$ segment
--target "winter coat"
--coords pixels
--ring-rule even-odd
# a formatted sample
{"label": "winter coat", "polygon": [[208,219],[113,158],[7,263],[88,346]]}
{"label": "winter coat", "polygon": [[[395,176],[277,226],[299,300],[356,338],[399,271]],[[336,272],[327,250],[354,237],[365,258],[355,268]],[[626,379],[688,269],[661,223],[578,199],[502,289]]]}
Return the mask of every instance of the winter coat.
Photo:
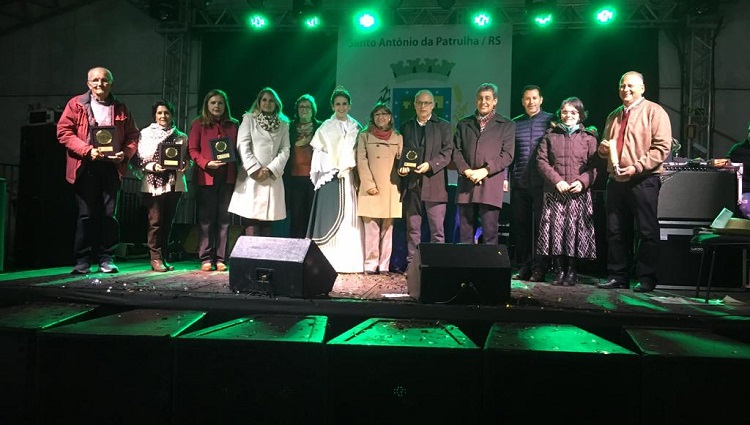
{"label": "winter coat", "polygon": [[[503,200],[503,185],[507,168],[513,161],[515,133],[515,123],[503,116],[496,113],[486,125],[484,131],[480,131],[480,127],[474,114],[462,118],[457,125],[455,136],[455,149],[453,155],[453,160],[459,174],[457,187],[456,204],[480,203],[502,208]],[[475,184],[462,174],[468,169],[476,169],[487,166],[489,172],[488,176],[479,184]]]}
{"label": "winter coat", "polygon": [[[402,214],[402,205],[398,188],[399,178],[397,172],[398,161],[403,145],[403,139],[401,135],[393,131],[388,141],[377,138],[371,133],[365,130],[358,135],[357,142],[357,168],[360,180],[360,185],[358,191],[358,216],[374,218],[400,218]],[[378,188],[378,194],[370,195],[366,192],[373,188]]]}
{"label": "winter coat", "polygon": [[[289,123],[282,120],[278,129],[272,133],[262,128],[253,113],[245,113],[238,132],[238,172],[234,190],[228,211],[246,218],[268,221],[283,220],[286,216],[286,210],[283,177],[284,170],[289,157],[290,144],[289,139]],[[271,177],[262,181],[258,181],[249,176],[263,167],[267,167],[271,173]]]}
{"label": "winter coat", "polygon": [[597,173],[597,164],[599,160],[596,153],[597,149],[597,142],[596,133],[591,130],[580,127],[569,135],[561,125],[551,128],[540,142],[537,153],[537,167],[544,182],[543,188],[545,192],[556,192],[555,185],[563,180],[570,184],[577,180],[581,182],[584,190],[588,189],[595,180]]}

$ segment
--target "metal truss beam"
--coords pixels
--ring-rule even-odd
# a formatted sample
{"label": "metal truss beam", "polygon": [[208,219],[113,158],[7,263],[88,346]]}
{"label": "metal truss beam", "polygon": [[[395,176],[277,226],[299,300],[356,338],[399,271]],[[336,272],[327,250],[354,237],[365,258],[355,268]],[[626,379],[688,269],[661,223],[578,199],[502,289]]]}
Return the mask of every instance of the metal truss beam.
{"label": "metal truss beam", "polygon": [[[458,2],[455,6],[448,9],[438,6],[436,1],[403,1],[400,6],[389,10],[383,18],[388,23],[394,25],[439,25],[469,23],[470,15],[479,8],[472,1]],[[189,26],[192,30],[205,31],[233,31],[246,30],[247,26],[245,21],[253,9],[244,1],[215,1],[204,7],[196,8],[193,1],[181,1],[182,7],[188,9]],[[625,0],[619,6],[620,21],[616,26],[628,28],[667,28],[679,25],[679,0]],[[586,0],[559,0],[555,22],[556,28],[573,29],[588,28],[597,25],[593,22],[591,2]],[[492,13],[497,22],[512,24],[515,30],[522,31],[530,27],[523,0],[513,0],[495,3],[482,9]],[[266,1],[262,11],[276,30],[301,30],[301,24],[291,8],[290,2],[278,1]],[[353,2],[324,2],[322,7],[323,13],[323,30],[333,30],[350,23],[352,16],[356,11]],[[404,3],[416,3],[419,5],[410,5]]]}
{"label": "metal truss beam", "polygon": [[714,45],[717,29],[713,28],[691,28],[686,35],[686,43],[688,48],[685,53],[686,57],[683,62],[683,72],[682,83],[683,91],[682,112],[683,136],[687,142],[687,158],[693,158],[699,157],[706,158],[712,158],[712,132],[714,124],[713,110],[715,85],[714,80]]}

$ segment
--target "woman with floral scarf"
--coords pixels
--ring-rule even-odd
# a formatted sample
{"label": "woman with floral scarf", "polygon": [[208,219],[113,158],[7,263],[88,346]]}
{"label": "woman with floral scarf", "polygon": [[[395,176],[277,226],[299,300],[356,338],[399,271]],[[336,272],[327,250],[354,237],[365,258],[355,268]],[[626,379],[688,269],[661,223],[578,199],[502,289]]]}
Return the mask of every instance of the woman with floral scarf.
{"label": "woman with floral scarf", "polygon": [[[174,267],[167,263],[168,251],[168,242],[172,224],[182,193],[188,191],[184,171],[186,166],[184,162],[175,169],[166,169],[162,164],[162,152],[160,148],[163,144],[180,145],[187,145],[187,135],[176,128],[173,122],[174,107],[169,101],[159,100],[151,107],[155,122],[141,130],[137,154],[134,158],[135,173],[142,181],[141,189],[144,203],[148,210],[148,229],[147,238],[152,270],[158,272],[172,271]],[[186,147],[175,146],[178,152]],[[182,150],[184,159],[187,153]]]}
{"label": "woman with floral scarf", "polygon": [[286,219],[286,210],[284,186],[282,176],[289,157],[290,144],[289,139],[289,121],[283,113],[281,100],[273,89],[266,87],[260,91],[249,111],[245,113],[238,131],[237,147],[239,160],[237,178],[233,194],[229,206],[229,212],[233,213],[245,218],[245,234],[249,236],[272,236],[272,225],[274,221]]}

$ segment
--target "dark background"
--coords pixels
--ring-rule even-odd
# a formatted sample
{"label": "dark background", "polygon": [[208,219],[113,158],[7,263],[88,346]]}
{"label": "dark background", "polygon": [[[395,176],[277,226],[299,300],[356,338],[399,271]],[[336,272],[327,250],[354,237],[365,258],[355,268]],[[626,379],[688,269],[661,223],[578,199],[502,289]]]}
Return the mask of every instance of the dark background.
{"label": "dark background", "polygon": [[[591,116],[584,124],[602,129],[607,114],[620,104],[617,89],[620,76],[626,71],[636,70],[644,74],[647,88],[646,95],[650,100],[658,101],[658,34],[657,30],[598,28],[582,30],[539,30],[513,36],[511,88],[500,87],[500,97],[510,96],[512,117],[524,112],[519,100],[524,85],[535,84],[542,87],[545,111],[556,112],[562,100],[570,96],[578,96],[583,102]],[[282,99],[285,113],[291,117],[295,100],[302,94],[311,93],[318,103],[318,119],[327,119],[331,113],[329,98],[336,84],[337,54],[337,33],[283,32],[269,33],[208,33],[203,35],[202,63],[199,102],[209,89],[220,88],[228,93],[233,116],[238,119],[250,106],[259,91],[266,86],[274,88]],[[492,81],[493,72],[488,69],[486,80]],[[373,81],[373,85],[380,87],[383,82]],[[354,117],[363,123],[367,117]]]}

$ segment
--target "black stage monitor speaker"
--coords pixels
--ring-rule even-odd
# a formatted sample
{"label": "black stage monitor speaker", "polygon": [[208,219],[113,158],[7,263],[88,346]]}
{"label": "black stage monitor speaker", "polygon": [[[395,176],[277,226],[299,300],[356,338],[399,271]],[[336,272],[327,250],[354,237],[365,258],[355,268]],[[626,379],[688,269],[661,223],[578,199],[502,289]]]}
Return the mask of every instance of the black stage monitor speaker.
{"label": "black stage monitor speaker", "polygon": [[511,267],[506,245],[421,243],[418,247],[417,251],[407,273],[408,294],[422,303],[471,304],[497,304],[507,301],[510,297],[510,285]]}
{"label": "black stage monitor speaker", "polygon": [[308,239],[277,238],[271,237],[240,236],[233,248],[230,257],[229,283],[231,291],[261,293],[273,296],[287,296],[295,298],[309,298],[329,294],[338,274],[314,242]]}
{"label": "black stage monitor speaker", "polygon": [[663,220],[690,220],[711,222],[724,208],[734,211],[737,205],[738,195],[738,180],[735,172],[691,169],[667,166],[661,178],[662,184],[659,195],[658,212],[658,219]]}

